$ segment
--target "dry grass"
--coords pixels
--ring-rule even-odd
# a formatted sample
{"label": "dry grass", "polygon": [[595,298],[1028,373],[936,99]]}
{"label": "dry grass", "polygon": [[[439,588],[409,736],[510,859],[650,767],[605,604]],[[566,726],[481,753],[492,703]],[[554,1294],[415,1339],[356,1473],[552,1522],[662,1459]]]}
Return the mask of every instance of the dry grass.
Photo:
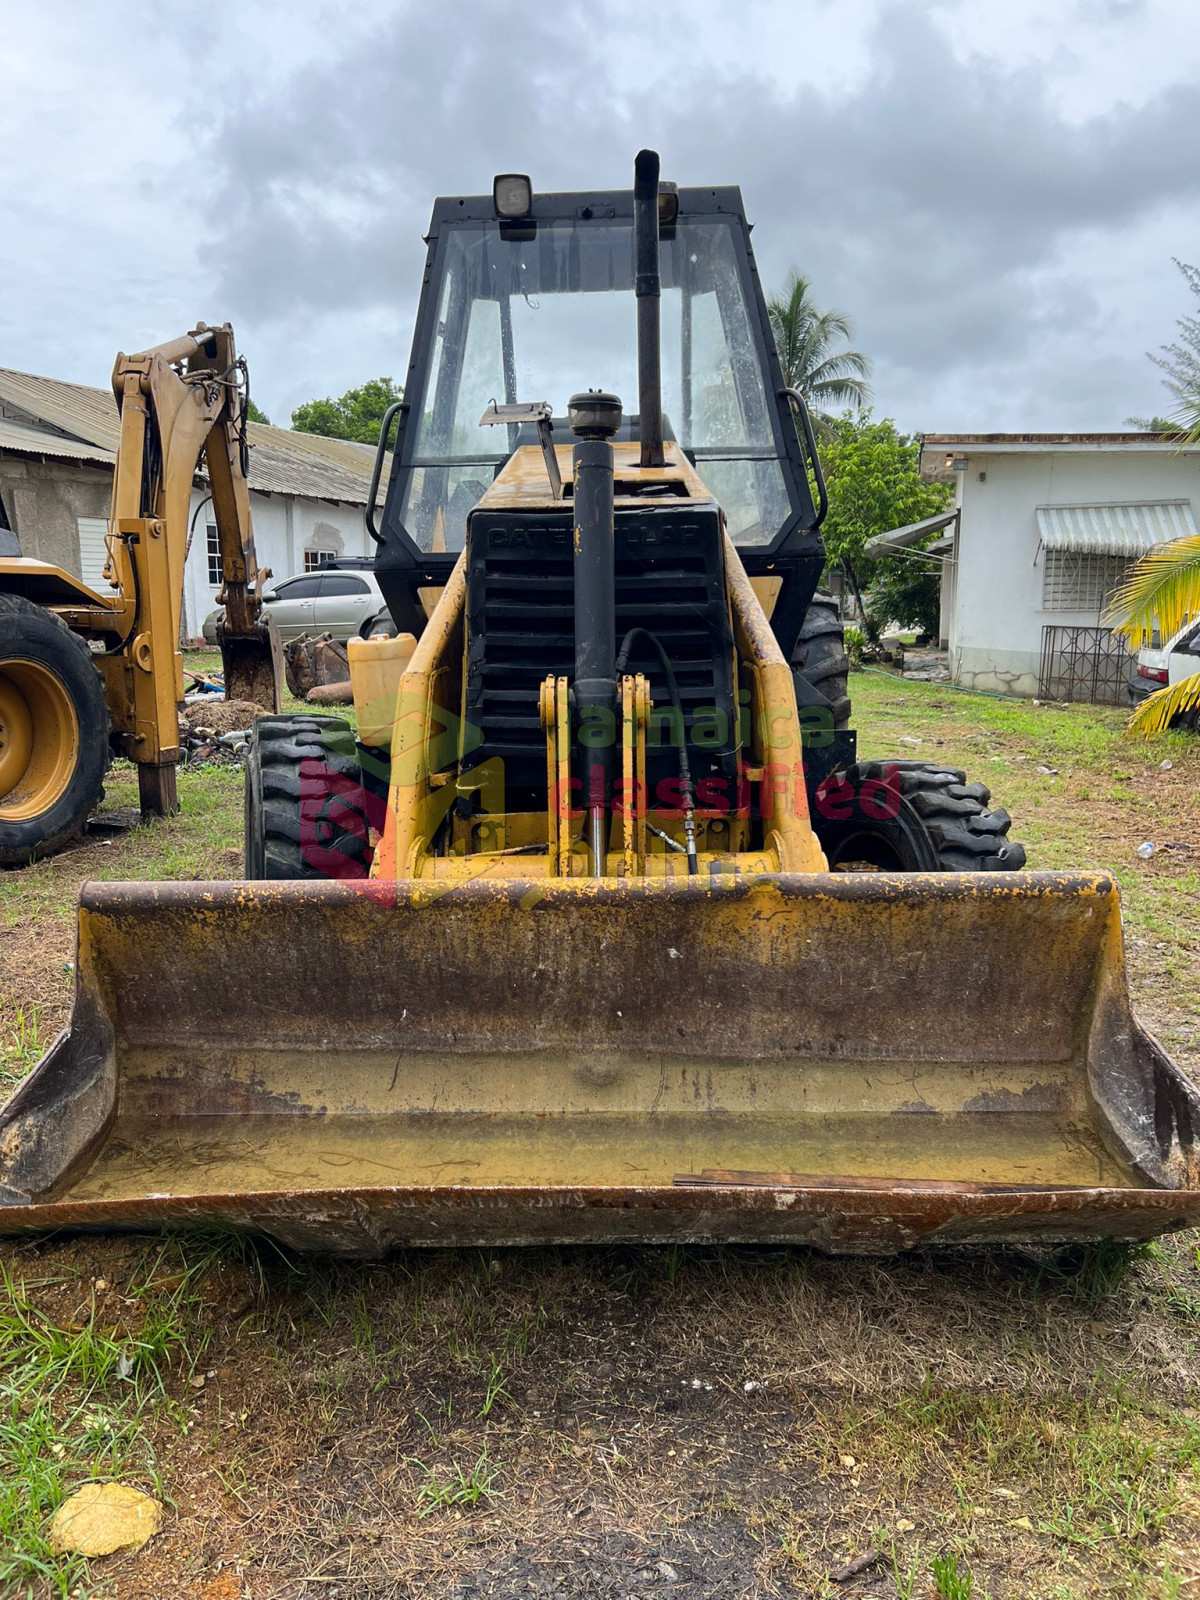
{"label": "dry grass", "polygon": [[[634,1249],[405,1253],[379,1266],[290,1260],[272,1246],[197,1240],[95,1239],[0,1247],[10,1278],[0,1298],[0,1546],[0,1595],[89,1593],[125,1600],[271,1600],[571,1596],[916,1596],[1007,1600],[1200,1594],[1200,1348],[1200,1274],[1190,1242],[1176,1239],[1142,1254],[1111,1247],[1060,1260],[984,1250],[872,1263],[783,1250]],[[1108,865],[1122,879],[1137,1002],[1180,1057],[1197,1067],[1197,741],[1126,745],[1115,713],[1016,706],[866,675],[855,679],[864,749],[954,759],[990,781],[1037,865]],[[237,875],[240,794],[236,776],[211,771],[184,778],[185,816],[0,881],[5,1041],[15,1073],[45,1044],[69,1000],[70,907],[82,876]],[[166,1530],[140,1553],[38,1576],[40,1530],[57,1497],[108,1466],[169,1499]],[[153,1351],[132,1384],[108,1358],[140,1343]],[[1133,852],[1144,837],[1185,846],[1140,863]],[[843,1585],[829,1576],[870,1551],[880,1560]],[[99,1460],[95,1414],[118,1443]]]}
{"label": "dry grass", "polygon": [[[405,1254],[379,1267],[290,1262],[271,1250],[216,1251],[211,1244],[94,1242],[9,1254],[14,1273],[36,1282],[27,1299],[68,1324],[102,1268],[99,1318],[168,1293],[177,1350],[159,1405],[103,1392],[110,1415],[137,1423],[143,1483],[151,1460],[176,1506],[165,1533],[140,1555],[94,1564],[93,1579],[121,1597],[198,1596],[226,1572],[246,1595],[444,1596],[467,1575],[478,1596],[638,1594],[675,1588],[704,1596],[832,1594],[826,1576],[866,1549],[887,1553],[851,1593],[896,1594],[892,1565],[917,1568],[925,1595],[934,1557],[953,1556],[983,1596],[1158,1595],[1198,1569],[1190,1478],[1200,1439],[1190,1408],[1197,1376],[1190,1325],[1171,1304],[1159,1261],[1140,1263],[1097,1305],[1092,1284],[1002,1252],[920,1256],[886,1264],[832,1260],[794,1251],[612,1249]],[[1190,1253],[1172,1245],[1166,1257],[1176,1282],[1200,1292]],[[216,1375],[194,1389],[194,1362]]]}

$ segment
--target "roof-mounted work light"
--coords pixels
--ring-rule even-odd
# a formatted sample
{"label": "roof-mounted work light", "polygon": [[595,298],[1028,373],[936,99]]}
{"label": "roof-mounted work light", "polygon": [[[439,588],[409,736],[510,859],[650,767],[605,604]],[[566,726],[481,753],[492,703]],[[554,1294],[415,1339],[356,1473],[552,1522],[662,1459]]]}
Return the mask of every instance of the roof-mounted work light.
{"label": "roof-mounted work light", "polygon": [[529,216],[532,210],[533,195],[531,181],[527,175],[513,174],[503,174],[495,177],[493,183],[493,201],[497,216],[506,219],[521,219]]}

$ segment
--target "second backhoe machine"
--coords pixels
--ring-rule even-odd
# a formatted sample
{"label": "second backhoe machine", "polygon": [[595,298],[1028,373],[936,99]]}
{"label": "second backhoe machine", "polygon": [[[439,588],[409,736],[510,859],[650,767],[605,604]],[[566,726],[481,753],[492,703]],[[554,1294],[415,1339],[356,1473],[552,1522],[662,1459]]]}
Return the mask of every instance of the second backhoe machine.
{"label": "second backhoe machine", "polygon": [[60,567],[22,555],[0,555],[0,867],[18,867],[77,842],[99,801],[110,757],[120,755],[136,764],[142,816],[167,817],[178,809],[176,770],[180,755],[178,711],[184,696],[183,662],[179,644],[191,496],[199,459],[203,460],[218,538],[224,617],[220,632],[226,698],[279,710],[282,666],[279,643],[261,603],[263,580],[271,574],[257,567],[248,491],[248,377],[228,325],[211,328],[201,323],[192,332],[149,350],[117,357],[112,384],[120,422],[103,587],[96,591]]}
{"label": "second backhoe machine", "polygon": [[383,515],[368,501],[378,577],[401,637],[357,640],[350,650],[358,723],[303,715],[260,720],[246,778],[246,883],[88,885],[80,906],[77,990],[70,1026],[0,1114],[0,1231],[226,1222],[304,1248],[373,1256],[397,1245],[625,1239],[790,1241],[881,1254],[921,1243],[1142,1238],[1198,1221],[1197,1093],[1130,1012],[1115,883],[1103,873],[1031,873],[986,789],[951,767],[864,757],[854,747],[836,613],[821,591],[823,483],[804,400],[783,385],[737,189],[671,187],[645,150],[631,191],[538,195],[520,174],[498,177],[491,195],[437,201],[404,401],[384,426],[377,473],[396,434]]}

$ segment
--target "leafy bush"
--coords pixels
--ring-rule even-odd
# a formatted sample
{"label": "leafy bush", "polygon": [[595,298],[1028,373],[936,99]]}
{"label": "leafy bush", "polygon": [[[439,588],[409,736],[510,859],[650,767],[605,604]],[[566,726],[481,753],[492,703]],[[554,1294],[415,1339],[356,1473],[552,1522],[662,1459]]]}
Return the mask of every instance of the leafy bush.
{"label": "leafy bush", "polygon": [[860,670],[863,662],[863,652],[867,642],[866,636],[862,629],[849,623],[844,629],[844,648],[849,661],[851,670]]}

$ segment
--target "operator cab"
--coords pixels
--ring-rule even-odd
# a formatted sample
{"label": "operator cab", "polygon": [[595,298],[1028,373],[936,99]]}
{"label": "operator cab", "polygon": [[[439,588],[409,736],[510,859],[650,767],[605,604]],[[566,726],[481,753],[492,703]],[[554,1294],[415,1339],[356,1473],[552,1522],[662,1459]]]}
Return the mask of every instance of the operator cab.
{"label": "operator cab", "polygon": [[[428,260],[381,529],[376,573],[398,626],[419,632],[425,617],[419,591],[440,588],[465,543],[468,517],[518,448],[539,443],[532,423],[479,426],[488,407],[545,400],[552,415],[554,444],[572,444],[566,421],[568,397],[587,387],[630,397],[639,394],[634,283],[633,197],[630,191],[535,195],[525,189],[525,215],[500,214],[510,195],[498,180],[495,196],[437,200],[430,227]],[[663,184],[660,195],[662,433],[679,445],[724,513],[726,527],[749,569],[783,579],[776,630],[792,616],[797,628],[819,576],[821,554],[805,462],[773,346],[738,188],[675,189]],[[616,443],[640,440],[637,409],[624,418]]]}

